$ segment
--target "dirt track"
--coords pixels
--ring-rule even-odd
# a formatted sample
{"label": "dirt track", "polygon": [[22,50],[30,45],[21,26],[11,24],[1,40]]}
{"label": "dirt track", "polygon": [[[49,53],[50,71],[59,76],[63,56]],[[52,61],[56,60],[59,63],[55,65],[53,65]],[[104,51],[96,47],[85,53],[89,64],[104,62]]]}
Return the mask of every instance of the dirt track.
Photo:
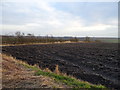
{"label": "dirt track", "polygon": [[108,87],[120,88],[120,86],[118,83],[120,79],[120,69],[118,66],[120,62],[119,63],[119,58],[117,44],[107,43],[73,43],[69,44],[55,44],[37,45],[31,45],[19,46],[15,46],[3,47],[2,52],[3,50],[3,53],[9,54],[18,59],[26,61],[30,64],[34,64],[38,63],[41,68],[49,67],[48,68],[52,69],[50,70],[54,70],[56,64],[58,64],[60,68],[61,72],[63,72],[74,76],[78,78],[83,80],[88,81],[95,84],[100,84],[104,85]]}

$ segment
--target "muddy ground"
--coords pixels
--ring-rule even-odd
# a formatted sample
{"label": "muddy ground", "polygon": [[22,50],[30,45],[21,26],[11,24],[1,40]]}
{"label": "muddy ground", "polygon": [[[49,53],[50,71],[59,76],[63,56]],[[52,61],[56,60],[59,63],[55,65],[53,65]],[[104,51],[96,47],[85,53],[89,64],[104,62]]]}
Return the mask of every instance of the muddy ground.
{"label": "muddy ground", "polygon": [[120,85],[118,84],[120,80],[120,69],[118,66],[120,62],[119,61],[120,56],[118,54],[118,44],[108,43],[68,43],[66,44],[55,44],[37,45],[33,45],[15,46],[4,46],[2,49],[3,53],[5,53],[11,55],[17,59],[25,61],[33,65],[38,63],[41,68],[45,68],[47,67],[54,71],[55,65],[58,64],[61,72],[66,73],[69,75],[72,75],[79,79],[81,79],[90,82],[94,84],[101,84],[106,86],[110,88],[120,88]]}

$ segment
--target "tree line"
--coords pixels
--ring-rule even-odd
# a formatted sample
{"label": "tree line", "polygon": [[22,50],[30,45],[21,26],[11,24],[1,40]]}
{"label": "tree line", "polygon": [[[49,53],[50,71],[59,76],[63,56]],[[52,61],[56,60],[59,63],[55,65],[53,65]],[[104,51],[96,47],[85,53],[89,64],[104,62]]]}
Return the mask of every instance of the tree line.
{"label": "tree line", "polygon": [[34,43],[47,43],[62,42],[68,41],[73,42],[77,42],[80,40],[76,37],[74,37],[67,40],[60,38],[56,38],[52,36],[43,36],[45,37],[39,36],[34,36],[34,34],[33,34],[28,33],[25,37],[25,34],[21,32],[16,32],[15,35],[6,35],[2,36],[2,44],[19,44]]}

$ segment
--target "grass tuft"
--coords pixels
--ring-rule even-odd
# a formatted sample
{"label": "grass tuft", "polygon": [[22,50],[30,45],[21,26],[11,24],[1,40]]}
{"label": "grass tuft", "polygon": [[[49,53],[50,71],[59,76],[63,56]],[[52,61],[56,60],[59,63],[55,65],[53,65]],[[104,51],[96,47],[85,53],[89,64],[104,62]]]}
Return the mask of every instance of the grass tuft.
{"label": "grass tuft", "polygon": [[57,65],[56,65],[54,73],[59,74],[60,74],[59,70],[59,66]]}

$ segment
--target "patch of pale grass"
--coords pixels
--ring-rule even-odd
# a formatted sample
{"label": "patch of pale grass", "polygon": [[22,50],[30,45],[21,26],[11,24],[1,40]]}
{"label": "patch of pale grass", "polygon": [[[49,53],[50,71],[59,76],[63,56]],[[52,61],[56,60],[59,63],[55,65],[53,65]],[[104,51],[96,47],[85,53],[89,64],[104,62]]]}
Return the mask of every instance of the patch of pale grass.
{"label": "patch of pale grass", "polygon": [[59,67],[60,66],[56,65],[54,72],[55,73],[59,75],[60,74]]}
{"label": "patch of pale grass", "polygon": [[42,71],[49,72],[53,72],[48,68],[46,68]]}

